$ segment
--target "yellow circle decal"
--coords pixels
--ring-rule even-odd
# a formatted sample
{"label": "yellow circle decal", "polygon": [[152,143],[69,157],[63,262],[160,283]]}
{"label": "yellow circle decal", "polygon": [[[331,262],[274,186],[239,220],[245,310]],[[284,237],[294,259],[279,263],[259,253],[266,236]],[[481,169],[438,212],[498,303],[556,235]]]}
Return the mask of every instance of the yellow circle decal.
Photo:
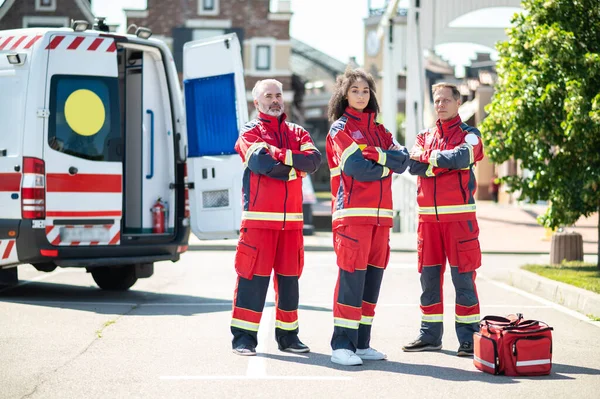
{"label": "yellow circle decal", "polygon": [[103,127],[105,120],[105,109],[102,101],[98,95],[91,91],[86,89],[79,89],[70,94],[65,103],[65,118],[70,128],[78,134],[85,136],[91,136],[97,133]]}

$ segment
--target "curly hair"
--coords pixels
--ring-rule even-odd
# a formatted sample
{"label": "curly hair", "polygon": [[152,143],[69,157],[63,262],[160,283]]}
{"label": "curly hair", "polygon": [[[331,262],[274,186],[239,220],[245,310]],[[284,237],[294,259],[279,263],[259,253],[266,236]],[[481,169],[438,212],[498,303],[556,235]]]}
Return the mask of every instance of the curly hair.
{"label": "curly hair", "polygon": [[371,74],[360,68],[355,69],[347,68],[344,74],[337,77],[333,95],[330,100],[328,106],[328,117],[331,123],[340,118],[343,114],[348,105],[347,95],[351,85],[359,79],[362,79],[368,83],[370,94],[369,102],[365,108],[375,112],[375,118],[380,111],[376,96],[375,82]]}

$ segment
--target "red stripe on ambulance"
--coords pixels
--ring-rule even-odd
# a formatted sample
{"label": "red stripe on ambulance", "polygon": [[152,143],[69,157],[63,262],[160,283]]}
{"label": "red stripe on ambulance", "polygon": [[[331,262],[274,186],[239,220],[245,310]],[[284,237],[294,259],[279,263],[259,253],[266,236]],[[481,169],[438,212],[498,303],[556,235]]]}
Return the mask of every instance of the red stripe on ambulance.
{"label": "red stripe on ambulance", "polygon": [[0,173],[0,192],[17,192],[20,190],[21,180],[21,173]]}
{"label": "red stripe on ambulance", "polygon": [[113,41],[106,51],[107,52],[115,52],[116,50],[116,45],[114,41]]}
{"label": "red stripe on ambulance", "polygon": [[15,37],[13,36],[9,36],[5,41],[0,44],[0,50],[3,50],[6,45]]}
{"label": "red stripe on ambulance", "polygon": [[69,50],[74,50],[78,48],[79,46],[85,39],[84,37],[76,37],[73,41],[67,48]]}
{"label": "red stripe on ambulance", "polygon": [[2,259],[6,259],[9,257],[13,247],[15,243],[15,240],[9,240],[8,243],[7,247],[4,252],[2,258]]}
{"label": "red stripe on ambulance", "polygon": [[103,43],[104,39],[100,38],[96,38],[88,48],[87,50],[89,51],[93,51],[97,50],[99,46]]}
{"label": "red stripe on ambulance", "polygon": [[86,192],[107,193],[122,193],[122,175],[92,174],[79,174],[74,176],[67,174],[57,174],[47,173],[47,192],[71,192],[82,193]]}
{"label": "red stripe on ambulance", "polygon": [[13,50],[17,49],[17,47],[28,37],[26,36],[22,36],[14,43],[10,49]]}
{"label": "red stripe on ambulance", "polygon": [[65,39],[65,36],[55,36],[46,48],[47,50],[51,50],[56,49],[61,42]]}
{"label": "red stripe on ambulance", "polygon": [[24,49],[28,49],[32,47],[35,42],[36,42],[42,37],[41,35],[37,35],[28,42],[24,47]]}
{"label": "red stripe on ambulance", "polygon": [[47,214],[48,217],[99,217],[104,216],[121,217],[122,214],[121,211],[48,211]]}

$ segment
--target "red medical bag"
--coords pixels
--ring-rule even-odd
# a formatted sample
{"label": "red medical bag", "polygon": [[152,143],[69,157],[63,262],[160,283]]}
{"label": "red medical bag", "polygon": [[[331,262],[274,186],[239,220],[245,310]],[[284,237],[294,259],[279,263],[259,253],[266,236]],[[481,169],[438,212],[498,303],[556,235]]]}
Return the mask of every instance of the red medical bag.
{"label": "red medical bag", "polygon": [[550,374],[552,365],[552,328],[543,322],[534,320],[524,320],[521,313],[507,318],[496,316],[486,316],[480,322],[480,331],[474,334],[474,363],[475,367],[485,372],[493,374],[503,374],[509,376],[533,376]]}

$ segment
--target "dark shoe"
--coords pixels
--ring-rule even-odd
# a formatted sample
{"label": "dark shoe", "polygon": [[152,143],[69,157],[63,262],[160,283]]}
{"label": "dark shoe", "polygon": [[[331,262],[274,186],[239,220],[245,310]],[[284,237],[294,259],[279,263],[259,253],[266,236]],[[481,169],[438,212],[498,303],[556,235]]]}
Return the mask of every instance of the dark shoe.
{"label": "dark shoe", "polygon": [[241,356],[256,356],[256,352],[255,348],[249,345],[243,344],[241,344],[233,348],[233,353],[234,353]]}
{"label": "dark shoe", "polygon": [[412,342],[402,347],[402,350],[406,352],[432,351],[436,351],[442,348],[442,344],[436,345],[425,342],[420,339],[417,339]]}
{"label": "dark shoe", "polygon": [[473,344],[472,342],[463,342],[458,349],[457,354],[457,356],[465,356],[463,357],[469,356],[473,356],[474,353]]}
{"label": "dark shoe", "polygon": [[278,339],[278,346],[279,350],[286,352],[297,353],[306,353],[310,351],[309,347],[302,343],[296,335],[286,335],[288,336],[283,336]]}

